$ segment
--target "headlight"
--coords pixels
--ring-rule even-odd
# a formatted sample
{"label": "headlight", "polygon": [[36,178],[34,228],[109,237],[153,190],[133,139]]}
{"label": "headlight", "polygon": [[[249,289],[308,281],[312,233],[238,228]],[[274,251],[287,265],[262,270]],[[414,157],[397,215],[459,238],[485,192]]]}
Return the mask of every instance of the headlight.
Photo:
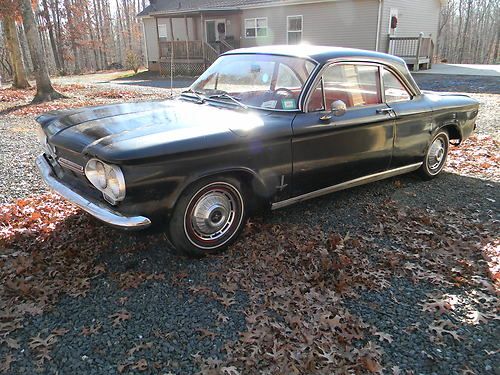
{"label": "headlight", "polygon": [[124,176],[119,166],[107,164],[97,159],[92,159],[87,162],[85,169],[85,174],[88,179],[96,188],[102,192],[104,197],[109,203],[114,204],[124,199],[126,191]]}

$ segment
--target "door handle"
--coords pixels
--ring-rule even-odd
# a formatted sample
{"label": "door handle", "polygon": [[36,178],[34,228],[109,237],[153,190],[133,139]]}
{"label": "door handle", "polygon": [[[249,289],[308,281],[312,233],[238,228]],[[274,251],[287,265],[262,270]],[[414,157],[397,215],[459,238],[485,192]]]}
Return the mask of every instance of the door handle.
{"label": "door handle", "polygon": [[377,109],[376,113],[377,112],[379,114],[389,114],[393,113],[393,109],[391,108],[380,108],[382,109]]}

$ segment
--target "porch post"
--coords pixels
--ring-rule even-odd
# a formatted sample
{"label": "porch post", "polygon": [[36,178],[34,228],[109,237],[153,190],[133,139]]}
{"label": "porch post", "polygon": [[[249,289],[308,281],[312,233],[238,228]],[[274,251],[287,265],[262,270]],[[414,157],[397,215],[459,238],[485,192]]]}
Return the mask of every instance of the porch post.
{"label": "porch post", "polygon": [[186,42],[186,49],[188,64],[188,73],[190,76],[191,72],[190,56],[189,45],[189,39],[190,41],[189,33],[189,29],[188,24],[187,17],[188,16],[184,15],[185,26],[186,30],[186,37],[187,35]]}
{"label": "porch post", "polygon": [[158,26],[158,17],[154,17],[155,19],[156,29],[158,48],[158,62],[157,60],[158,67],[158,71],[161,77],[162,73],[162,53],[160,40]]}
{"label": "porch post", "polygon": [[201,40],[202,46],[203,64],[205,69],[207,68],[206,64],[206,60],[205,41],[205,32],[204,21],[204,17],[202,12],[200,12],[201,25],[202,37],[202,42]]}
{"label": "porch post", "polygon": [[173,28],[172,17],[169,17],[169,27],[170,25],[171,39],[173,43],[175,39],[174,38]]}
{"label": "porch post", "polygon": [[424,34],[422,31],[419,35],[416,53],[416,61],[414,65],[413,70],[414,72],[418,72],[419,70],[419,59],[422,46],[422,43]]}

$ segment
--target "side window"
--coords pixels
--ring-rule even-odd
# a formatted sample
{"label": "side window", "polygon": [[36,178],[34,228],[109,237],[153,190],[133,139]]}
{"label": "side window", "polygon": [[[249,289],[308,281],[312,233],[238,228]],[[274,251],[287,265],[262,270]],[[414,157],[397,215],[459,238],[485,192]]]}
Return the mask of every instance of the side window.
{"label": "side window", "polygon": [[385,96],[385,99],[387,103],[411,100],[411,96],[403,85],[395,75],[391,72],[384,69],[383,76]]}
{"label": "side window", "polygon": [[322,111],[325,110],[324,103],[324,98],[322,81],[322,77],[319,83],[313,91],[309,99],[308,106],[308,112]]}
{"label": "side window", "polygon": [[343,101],[348,108],[360,106],[379,104],[382,103],[381,96],[379,78],[379,68],[375,66],[351,64],[337,64],[326,69],[323,75],[323,90],[318,86],[311,96],[308,108],[309,111],[319,110],[324,109],[317,106],[318,102],[317,97],[321,91],[324,96],[324,102],[329,109],[331,103],[337,100]]}

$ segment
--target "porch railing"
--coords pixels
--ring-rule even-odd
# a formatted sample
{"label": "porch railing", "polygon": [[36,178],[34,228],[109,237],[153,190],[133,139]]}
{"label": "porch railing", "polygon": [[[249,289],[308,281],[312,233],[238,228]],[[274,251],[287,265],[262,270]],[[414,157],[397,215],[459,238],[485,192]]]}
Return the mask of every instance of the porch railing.
{"label": "porch railing", "polygon": [[215,47],[208,43],[201,41],[160,41],[159,45],[160,51],[160,74],[166,76],[170,75],[172,69],[175,75],[199,75],[218,58],[220,54],[235,48],[226,42],[216,44]]}
{"label": "porch railing", "polygon": [[434,43],[432,38],[421,35],[415,37],[393,36],[389,36],[389,53],[403,58],[408,65],[413,65],[413,71],[418,71],[421,64],[425,64],[427,69],[431,68],[434,50]]}
{"label": "porch railing", "polygon": [[203,47],[204,48],[202,41],[165,41],[160,43],[160,57],[169,58],[173,55],[175,59],[204,59]]}

